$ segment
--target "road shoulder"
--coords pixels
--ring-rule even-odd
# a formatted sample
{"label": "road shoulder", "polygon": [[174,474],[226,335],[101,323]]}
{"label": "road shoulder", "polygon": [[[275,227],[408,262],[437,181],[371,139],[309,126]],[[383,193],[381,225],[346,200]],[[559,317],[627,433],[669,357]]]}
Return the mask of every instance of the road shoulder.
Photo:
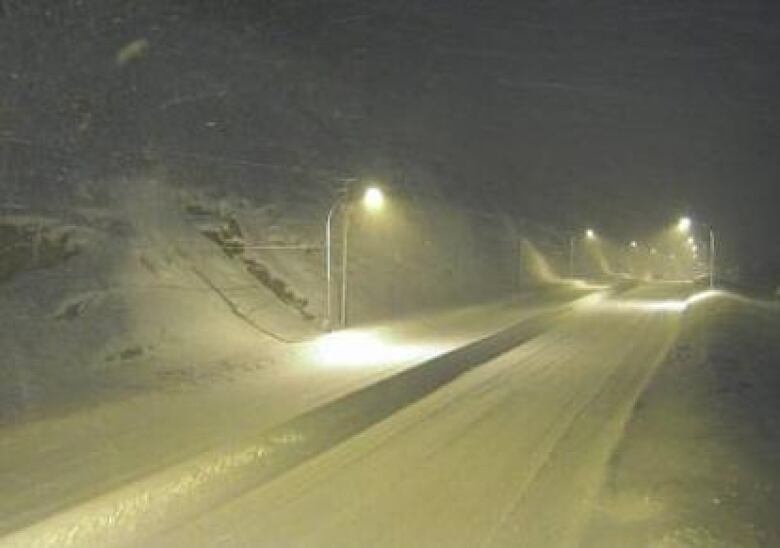
{"label": "road shoulder", "polygon": [[780,315],[777,308],[733,296],[726,296],[691,308],[686,318],[683,334],[666,362],[638,402],[620,447],[612,456],[605,480],[589,522],[582,545],[604,548],[623,546],[780,546],[780,532],[774,512],[780,505],[780,406],[775,398],[780,388],[780,339]]}

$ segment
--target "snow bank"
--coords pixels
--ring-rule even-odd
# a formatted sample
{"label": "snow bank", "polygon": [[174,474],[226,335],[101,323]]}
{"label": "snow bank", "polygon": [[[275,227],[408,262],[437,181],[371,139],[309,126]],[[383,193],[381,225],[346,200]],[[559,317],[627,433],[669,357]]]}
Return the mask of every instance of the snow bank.
{"label": "snow bank", "polygon": [[[0,285],[0,347],[3,351],[0,415],[5,422],[22,413],[103,397],[108,393],[124,395],[151,385],[176,385],[181,380],[201,378],[221,369],[219,364],[238,354],[250,353],[258,366],[271,357],[281,341],[305,338],[317,332],[310,318],[279,298],[273,290],[257,280],[242,262],[230,258],[187,219],[175,194],[154,183],[134,184],[117,205],[99,210],[74,210],[46,217],[7,217],[0,223],[15,234],[18,259],[13,270],[6,268],[6,282]],[[22,250],[30,256],[22,260]]]}
{"label": "snow bank", "polygon": [[780,546],[780,534],[775,515],[780,501],[780,468],[776,459],[780,449],[780,409],[777,396],[780,391],[780,309],[767,302],[756,302],[731,294],[722,294],[690,306],[682,336],[664,366],[640,400],[620,446],[611,463],[583,545],[602,548],[631,545],[654,546]]}

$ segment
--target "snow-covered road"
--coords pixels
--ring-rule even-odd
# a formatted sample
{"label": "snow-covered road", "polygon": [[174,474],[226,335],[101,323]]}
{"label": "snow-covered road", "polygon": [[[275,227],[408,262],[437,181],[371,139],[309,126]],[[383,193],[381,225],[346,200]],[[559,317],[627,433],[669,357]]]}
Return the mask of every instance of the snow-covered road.
{"label": "snow-covered road", "polygon": [[[583,293],[578,291],[562,293],[557,299],[518,299],[428,314],[398,322],[343,332],[338,336],[284,348],[275,361],[249,370],[232,381],[149,393],[0,430],[0,546],[5,535],[109,493],[115,493],[128,486],[136,492],[149,482],[148,478],[181,476],[182,463],[199,476],[228,454],[244,451],[261,433],[297,415],[394,374],[424,360],[501,329],[513,323],[559,305]],[[372,355],[350,353],[353,347],[365,348],[367,342]]]}
{"label": "snow-covered road", "polygon": [[611,450],[618,440],[640,390],[673,343],[682,309],[673,300],[643,299],[637,294],[614,300],[593,303],[573,313],[555,329],[485,365],[362,434],[268,484],[260,487],[153,541],[168,545],[354,546],[566,546],[575,542]]}
{"label": "snow-covered road", "polygon": [[[603,470],[643,386],[673,344],[691,286],[656,283],[612,297],[595,294],[557,320],[554,328],[473,370],[357,434],[269,480],[250,472],[265,456],[266,444],[253,445],[246,433],[263,431],[261,426],[228,429],[234,450],[209,450],[184,465],[165,467],[178,453],[164,454],[178,440],[190,439],[198,421],[182,421],[178,429],[164,416],[137,409],[148,417],[150,434],[166,442],[148,444],[157,455],[126,457],[119,445],[107,465],[105,443],[98,460],[108,471],[139,470],[121,463],[130,457],[154,463],[155,467],[130,477],[113,476],[116,488],[95,497],[85,490],[80,498],[0,540],[0,545],[91,545],[124,544],[175,546],[435,546],[559,546],[573,543],[602,477]],[[39,469],[40,477],[20,490],[17,502],[34,499],[33,485],[62,494],[61,474]],[[197,417],[199,404],[212,415],[209,424],[221,420],[213,415],[219,402],[193,402],[190,411]],[[73,474],[74,461],[68,465],[71,477],[91,476],[89,450],[82,454],[83,475]],[[277,444],[301,442],[291,430]],[[217,486],[207,486],[211,477],[225,477]],[[331,416],[321,424],[324,430],[334,424]],[[95,421],[92,428],[102,430],[106,423]],[[4,449],[13,448],[13,439],[3,442]],[[236,418],[228,414],[223,418],[232,424]],[[50,462],[56,472],[63,462]],[[46,438],[37,440],[45,449]],[[29,512],[37,509],[28,501]]]}

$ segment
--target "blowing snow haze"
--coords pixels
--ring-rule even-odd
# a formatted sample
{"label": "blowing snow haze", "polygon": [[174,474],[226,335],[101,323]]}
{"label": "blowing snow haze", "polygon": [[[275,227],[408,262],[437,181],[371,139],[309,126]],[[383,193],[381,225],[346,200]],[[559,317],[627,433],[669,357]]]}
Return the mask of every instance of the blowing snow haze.
{"label": "blowing snow haze", "polygon": [[149,169],[167,170],[169,179],[211,178],[252,189],[297,185],[303,193],[332,191],[343,177],[372,175],[400,187],[443,190],[452,200],[572,228],[594,223],[628,242],[687,212],[719,229],[726,257],[765,279],[778,270],[777,203],[778,166],[774,153],[778,145],[778,10],[775,2],[414,2],[153,1],[79,0],[60,2],[3,0],[0,127],[7,156],[37,155],[11,192],[57,204],[79,181],[133,176]]}
{"label": "blowing snow haze", "polygon": [[480,547],[780,546],[780,286],[778,151],[780,147],[780,1],[470,0],[0,0],[0,547],[157,546]]}

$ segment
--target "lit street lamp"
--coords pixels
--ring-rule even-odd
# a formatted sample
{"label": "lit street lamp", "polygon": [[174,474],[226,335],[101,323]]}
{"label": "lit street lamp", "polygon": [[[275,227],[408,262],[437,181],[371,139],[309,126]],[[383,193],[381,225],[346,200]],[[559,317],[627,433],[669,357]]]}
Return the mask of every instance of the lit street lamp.
{"label": "lit street lamp", "polygon": [[364,193],[363,202],[367,209],[374,211],[378,210],[382,208],[384,204],[384,195],[380,189],[376,187],[368,187]]}
{"label": "lit street lamp", "polygon": [[636,240],[629,241],[627,252],[625,255],[625,266],[627,273],[631,274],[636,275],[636,269],[637,258],[634,256],[638,253],[639,249],[638,250],[639,245]]}
{"label": "lit street lamp", "polygon": [[[709,282],[710,288],[714,288],[715,284],[715,269],[716,247],[716,242],[714,228],[710,225],[702,225],[707,226],[709,234]],[[689,232],[693,223],[689,217],[683,217],[678,220],[677,227],[678,231],[685,234]],[[688,244],[694,246],[694,253],[696,250],[692,235],[688,239]]]}
{"label": "lit street lamp", "polygon": [[713,227],[709,225],[710,251],[709,255],[710,271],[710,288],[714,290],[715,282],[715,259],[716,255],[715,248],[715,233]]}
{"label": "lit street lamp", "polygon": [[682,233],[687,233],[690,229],[692,223],[690,217],[681,217],[677,224],[677,229]]}
{"label": "lit street lamp", "polygon": [[[342,279],[339,325],[345,328],[347,320],[347,289],[348,245],[350,213],[350,208],[353,204],[353,197],[351,193],[351,188],[347,186],[346,191],[331,207],[326,218],[325,233],[325,265],[326,283],[325,312],[324,323],[329,330],[332,326],[332,228],[332,221],[336,211],[342,208],[343,212],[342,255],[341,275]],[[366,189],[362,197],[363,206],[370,211],[378,211],[384,206],[384,194],[378,187],[372,186]],[[347,185],[354,181],[349,179]]]}
{"label": "lit street lamp", "polygon": [[[574,276],[574,272],[575,252],[577,239],[578,239],[576,235],[571,235],[569,241],[569,276],[572,277]],[[596,234],[594,230],[589,228],[584,231],[585,238],[588,240],[596,240]]]}

